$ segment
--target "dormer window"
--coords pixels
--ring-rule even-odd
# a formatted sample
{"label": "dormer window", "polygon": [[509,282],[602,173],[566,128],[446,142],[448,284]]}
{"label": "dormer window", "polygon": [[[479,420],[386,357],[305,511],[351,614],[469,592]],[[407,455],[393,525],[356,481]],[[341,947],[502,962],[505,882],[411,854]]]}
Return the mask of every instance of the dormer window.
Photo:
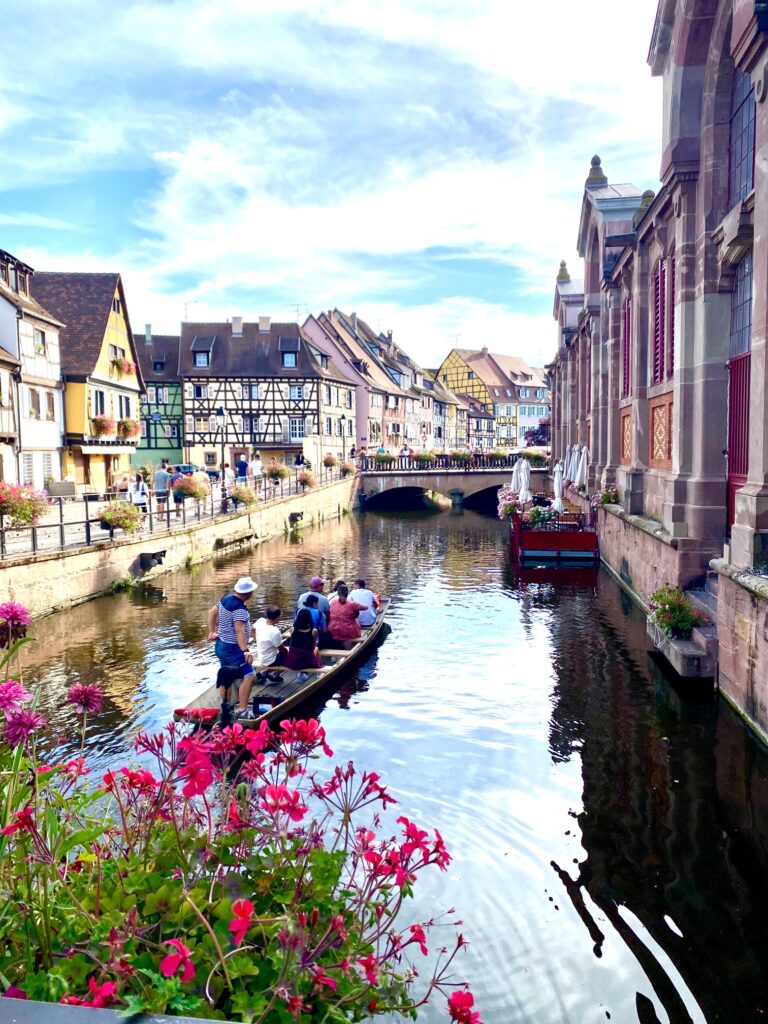
{"label": "dormer window", "polygon": [[328,368],[328,356],[321,353],[320,360],[321,368],[327,370]]}
{"label": "dormer window", "polygon": [[297,364],[297,356],[296,352],[286,352],[288,351],[282,353],[282,365],[286,368],[295,368]]}
{"label": "dormer window", "polygon": [[9,280],[8,275],[8,265],[4,263],[0,263],[0,281],[7,285]]}
{"label": "dormer window", "polygon": [[208,367],[210,364],[210,353],[207,351],[199,351],[194,353],[194,363],[195,367]]}
{"label": "dormer window", "polygon": [[28,278],[26,273],[20,272],[18,274],[18,289],[19,293],[24,295],[28,294]]}
{"label": "dormer window", "polygon": [[164,372],[165,362],[163,361],[153,361],[153,372],[160,373]]}

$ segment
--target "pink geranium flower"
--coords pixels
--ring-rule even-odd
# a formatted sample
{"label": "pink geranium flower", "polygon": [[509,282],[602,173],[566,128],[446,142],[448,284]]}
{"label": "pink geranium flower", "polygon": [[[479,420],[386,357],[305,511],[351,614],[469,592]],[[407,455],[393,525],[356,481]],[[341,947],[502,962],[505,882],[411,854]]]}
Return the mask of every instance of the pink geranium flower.
{"label": "pink geranium flower", "polygon": [[178,939],[168,940],[165,944],[173,947],[177,952],[169,954],[161,960],[159,967],[162,974],[167,977],[172,977],[181,970],[181,981],[185,983],[193,979],[197,971],[191,958],[191,951]]}
{"label": "pink geranium flower", "polygon": [[79,714],[88,713],[96,714],[101,711],[103,694],[100,688],[93,684],[75,684],[68,689],[68,700],[75,705],[76,710]]}
{"label": "pink geranium flower", "polygon": [[269,785],[265,787],[263,799],[261,804],[262,808],[273,814],[286,813],[292,821],[300,821],[308,810],[307,806],[301,802],[301,794],[296,790],[292,790],[284,785]]}
{"label": "pink geranium flower", "polygon": [[12,747],[16,747],[27,742],[30,735],[46,724],[46,719],[40,713],[29,710],[17,710],[9,714],[5,726],[5,741]]}

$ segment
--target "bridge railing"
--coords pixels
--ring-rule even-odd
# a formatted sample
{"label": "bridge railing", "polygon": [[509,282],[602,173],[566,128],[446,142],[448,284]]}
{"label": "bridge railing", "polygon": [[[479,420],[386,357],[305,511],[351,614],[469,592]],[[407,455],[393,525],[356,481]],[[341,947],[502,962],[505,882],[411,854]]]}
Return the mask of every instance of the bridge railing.
{"label": "bridge railing", "polygon": [[[489,454],[485,455],[468,455],[442,454],[426,457],[369,455],[358,459],[361,472],[371,472],[382,473],[423,472],[453,470],[467,472],[497,471],[511,469],[520,456],[516,452],[502,456]],[[531,469],[545,469],[549,467],[549,460],[535,460],[531,462]]]}

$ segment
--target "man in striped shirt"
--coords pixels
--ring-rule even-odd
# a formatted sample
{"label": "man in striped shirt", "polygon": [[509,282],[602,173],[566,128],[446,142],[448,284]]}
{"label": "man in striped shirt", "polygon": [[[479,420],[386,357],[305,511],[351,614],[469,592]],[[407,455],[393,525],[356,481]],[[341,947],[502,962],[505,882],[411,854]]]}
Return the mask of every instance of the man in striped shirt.
{"label": "man in striped shirt", "polygon": [[251,628],[247,602],[256,590],[256,583],[248,576],[237,580],[232,593],[225,596],[208,612],[209,640],[215,641],[215,651],[220,663],[218,686],[224,690],[224,698],[230,683],[240,678],[239,697],[239,708],[235,717],[248,717],[248,702],[255,676],[252,666],[253,658],[249,651]]}

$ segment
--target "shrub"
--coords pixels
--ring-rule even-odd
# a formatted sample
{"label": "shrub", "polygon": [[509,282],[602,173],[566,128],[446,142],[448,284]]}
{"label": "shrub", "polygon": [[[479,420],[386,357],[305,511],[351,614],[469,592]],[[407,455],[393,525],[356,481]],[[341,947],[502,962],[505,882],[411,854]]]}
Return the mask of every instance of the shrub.
{"label": "shrub", "polygon": [[256,495],[252,489],[246,485],[241,484],[232,487],[229,493],[229,497],[235,502],[243,505],[249,507],[256,502]]}
{"label": "shrub", "polygon": [[120,438],[133,438],[139,436],[140,432],[140,424],[138,420],[127,418],[123,418],[118,421],[117,426],[117,433]]}
{"label": "shrub", "polygon": [[500,449],[496,449],[488,453],[490,458],[497,461],[507,461],[509,456],[509,452]]}
{"label": "shrub", "polygon": [[681,589],[669,586],[665,586],[656,590],[651,596],[650,603],[651,617],[667,636],[679,639],[689,639],[693,628],[697,626],[706,625],[709,621],[705,615],[696,609]]}
{"label": "shrub", "polygon": [[36,490],[29,485],[11,484],[0,480],[0,515],[6,519],[6,526],[13,528],[35,525],[50,505],[48,497],[44,492]]}
{"label": "shrub", "polygon": [[308,470],[301,470],[297,475],[297,483],[303,488],[312,488],[316,486],[317,482],[315,474]]}
{"label": "shrub", "polygon": [[210,495],[210,484],[206,475],[196,474],[192,476],[186,476],[176,482],[173,488],[174,495],[179,495],[186,499],[188,497],[195,499],[199,501],[204,500]]}
{"label": "shrub", "polygon": [[289,476],[289,470],[285,465],[279,464],[274,465],[269,465],[266,470],[266,475],[275,482],[281,482]]}
{"label": "shrub", "polygon": [[341,464],[340,469],[341,476],[344,477],[354,474],[356,471],[356,467],[353,463],[345,462]]}
{"label": "shrub", "polygon": [[534,506],[529,513],[529,521],[532,527],[544,526],[548,523],[556,519],[557,513],[551,508]]}
{"label": "shrub", "polygon": [[333,468],[338,464],[338,460],[334,454],[328,453],[323,457],[323,466],[327,468]]}
{"label": "shrub", "polygon": [[[6,996],[95,1007],[116,1007],[124,1016],[173,1013],[270,1024],[306,1021],[360,1021],[378,1015],[413,1017],[435,992],[443,992],[451,1020],[480,1023],[471,993],[453,977],[454,959],[465,943],[453,911],[426,921],[404,924],[398,919],[423,872],[447,869],[451,859],[441,836],[387,810],[394,801],[376,774],[358,770],[352,762],[324,770],[320,758],[333,756],[319,721],[283,721],[275,734],[263,722],[258,730],[235,726],[203,732],[195,724],[171,724],[155,734],[138,733],[134,746],[142,765],[126,764],[107,771],[95,785],[88,781],[89,766],[82,754],[90,715],[99,713],[103,696],[96,685],[74,684],[67,698],[80,722],[80,756],[57,759],[55,748],[42,766],[36,758],[37,738],[47,723],[21,685],[10,679],[0,686],[0,704],[7,720],[0,746],[0,792],[6,825],[0,831],[0,899],[9,912],[0,916],[0,983]],[[9,628],[3,669],[24,639],[25,625]],[[433,936],[439,950],[433,970],[419,974]]]}
{"label": "shrub", "polygon": [[103,415],[95,415],[91,420],[93,434],[97,437],[114,435],[116,431],[116,423],[113,417]]}
{"label": "shrub", "polygon": [[601,505],[614,504],[618,504],[620,499],[618,491],[616,487],[612,485],[607,487],[601,492],[596,493],[590,500],[590,504],[593,509]]}
{"label": "shrub", "polygon": [[131,535],[140,528],[143,518],[141,510],[129,501],[116,500],[107,504],[98,514],[99,521],[113,529],[118,528]]}

